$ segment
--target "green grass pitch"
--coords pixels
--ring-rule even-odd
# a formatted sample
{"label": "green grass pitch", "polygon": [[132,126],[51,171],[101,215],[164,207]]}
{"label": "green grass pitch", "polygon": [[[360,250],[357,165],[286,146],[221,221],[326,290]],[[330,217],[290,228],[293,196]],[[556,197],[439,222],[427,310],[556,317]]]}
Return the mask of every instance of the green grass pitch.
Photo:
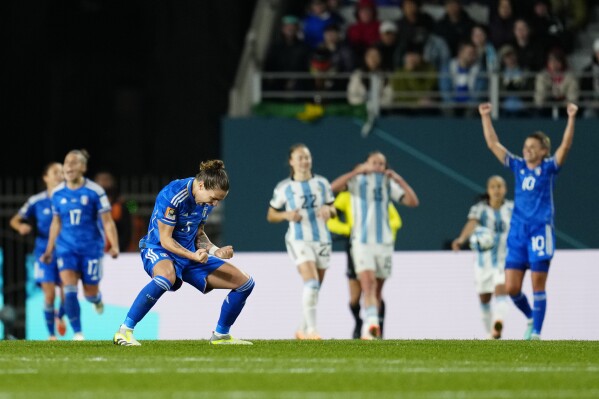
{"label": "green grass pitch", "polygon": [[142,347],[118,347],[108,341],[52,342],[0,341],[0,399],[91,398],[131,399],[142,398],[180,398],[251,399],[272,398],[294,399],[429,398],[438,399],[599,398],[599,341],[482,341],[388,340],[371,342],[343,340],[305,341],[276,341],[256,340],[253,346],[211,346],[205,341],[144,341]]}

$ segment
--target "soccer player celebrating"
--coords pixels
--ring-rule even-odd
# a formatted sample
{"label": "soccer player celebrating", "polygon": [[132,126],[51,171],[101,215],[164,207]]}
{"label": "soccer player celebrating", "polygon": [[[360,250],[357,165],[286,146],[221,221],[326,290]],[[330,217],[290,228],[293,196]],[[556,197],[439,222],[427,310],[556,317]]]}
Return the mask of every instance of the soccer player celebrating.
{"label": "soccer player celebrating", "polygon": [[391,200],[395,201],[407,206],[414,207],[420,205],[417,195],[407,182],[394,171],[388,168],[386,157],[380,152],[376,151],[369,154],[366,161],[347,173],[337,178],[331,185],[334,192],[349,191],[351,196],[353,225],[351,235],[352,254],[355,270],[358,276],[362,290],[363,304],[365,311],[365,322],[363,326],[361,338],[369,340],[381,338],[379,311],[381,304],[382,289],[384,282],[391,274],[393,248],[394,238],[389,224],[388,205]]}
{"label": "soccer player celebrating", "polygon": [[115,334],[113,340],[114,344],[126,346],[137,346],[142,345],[133,337],[133,330],[166,291],[177,291],[185,281],[205,294],[214,289],[227,289],[231,290],[223,302],[219,320],[209,342],[215,344],[251,345],[253,343],[235,338],[230,335],[230,329],[245,305],[246,300],[254,288],[254,279],[224,259],[232,259],[234,252],[232,246],[218,247],[211,242],[204,231],[204,226],[211,211],[227,196],[229,189],[229,180],[222,160],[210,160],[201,163],[199,172],[196,176],[172,181],[160,191],[157,197],[147,233],[140,241],[141,256],[145,271],[152,279],[140,292],[134,301],[123,323]]}
{"label": "soccer player celebrating", "polygon": [[83,340],[80,316],[80,307],[77,296],[77,283],[82,280],[85,299],[93,304],[97,313],[102,314],[104,307],[99,289],[99,285],[102,275],[102,262],[104,246],[104,232],[111,245],[110,254],[114,259],[119,255],[118,234],[110,212],[111,208],[107,197],[103,188],[85,177],[89,155],[86,150],[72,150],[66,155],[63,167],[65,180],[52,192],[53,219],[50,228],[48,243],[40,261],[48,264],[52,259],[55,246],[58,266],[65,293],[65,311],[74,331],[73,340]]}
{"label": "soccer player celebrating", "polygon": [[[522,158],[513,155],[500,143],[491,121],[491,104],[485,102],[479,106],[485,140],[488,147],[500,162],[511,169],[515,177],[515,203],[507,242],[508,252],[506,260],[506,288],[515,305],[528,318],[528,326],[523,339],[539,339],[546,311],[546,284],[550,263],[554,253],[553,188],[555,178],[566,158],[573,142],[575,119],[578,108],[573,102],[567,105],[568,120],[561,143],[554,155],[550,156],[550,140],[543,132],[536,132],[528,136],[524,141]],[[530,267],[533,292],[533,310],[527,298],[521,291],[522,283],[525,272]]]}
{"label": "soccer player celebrating", "polygon": [[[28,235],[32,230],[31,222],[35,222],[37,230],[34,253],[35,257],[34,276],[36,283],[41,286],[44,296],[44,316],[49,334],[49,340],[56,340],[55,327],[60,336],[66,333],[66,326],[63,319],[64,313],[64,295],[55,257],[50,263],[43,263],[38,260],[46,249],[50,227],[52,221],[51,198],[52,191],[64,180],[62,163],[54,162],[46,166],[42,177],[46,186],[46,190],[32,196],[27,201],[15,215],[10,220],[10,226],[21,235]],[[57,285],[60,289],[61,304],[56,314],[54,307]]]}
{"label": "soccer player celebrating", "polygon": [[[483,324],[487,333],[491,338],[500,339],[509,301],[505,287],[505,274],[506,242],[513,209],[513,202],[505,199],[507,189],[505,180],[501,176],[495,175],[489,178],[487,182],[487,190],[482,199],[470,208],[467,221],[460,234],[452,243],[452,250],[458,251],[476,230],[478,226],[488,229],[492,234],[493,239],[491,248],[484,248],[479,245],[472,248],[476,253],[474,265],[476,289],[479,295]],[[495,305],[492,312],[491,308],[491,300],[494,292],[495,296]]]}
{"label": "soccer player celebrating", "polygon": [[297,144],[290,147],[288,160],[291,171],[291,176],[276,185],[267,214],[267,220],[272,223],[288,221],[289,225],[285,240],[288,253],[297,267],[303,281],[302,310],[303,319],[300,327],[296,332],[296,339],[321,339],[316,327],[316,311],[320,287],[329,264],[331,249],[331,237],[326,225],[328,219],[337,214],[333,206],[334,198],[330,184],[327,179],[321,176],[312,174],[312,158],[309,149],[303,144]]}

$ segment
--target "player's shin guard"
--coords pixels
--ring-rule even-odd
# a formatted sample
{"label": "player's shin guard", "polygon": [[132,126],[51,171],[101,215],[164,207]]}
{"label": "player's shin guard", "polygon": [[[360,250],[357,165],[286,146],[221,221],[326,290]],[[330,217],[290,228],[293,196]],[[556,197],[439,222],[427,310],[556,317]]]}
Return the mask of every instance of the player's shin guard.
{"label": "player's shin guard", "polygon": [[305,329],[308,334],[312,333],[316,331],[316,315],[317,309],[318,295],[320,287],[319,281],[315,279],[311,279],[304,282],[304,285],[302,299],[302,310],[304,319]]}
{"label": "player's shin guard", "polygon": [[491,303],[482,303],[481,301],[480,305],[481,315],[481,319],[483,323],[485,330],[486,334],[490,334],[491,330],[492,320]]}
{"label": "player's shin guard", "polygon": [[93,304],[96,304],[101,302],[102,300],[102,295],[99,291],[98,294],[94,296],[85,296],[85,299],[89,302]]}
{"label": "player's shin guard", "polygon": [[134,329],[137,323],[143,319],[143,318],[150,310],[164,293],[171,289],[172,285],[169,280],[165,277],[158,275],[153,278],[140,292],[134,301],[123,324],[130,329]]}
{"label": "player's shin guard", "polygon": [[55,313],[53,304],[45,304],[44,307],[44,317],[48,331],[50,336],[54,336],[55,334]]}
{"label": "player's shin guard", "polygon": [[81,333],[80,307],[79,302],[77,296],[77,291],[78,289],[76,285],[64,285],[65,301],[64,305],[66,314],[68,318],[74,333]]}
{"label": "player's shin guard", "polygon": [[547,299],[546,301],[546,291],[538,291],[533,293],[533,309],[532,313],[533,321],[533,327],[532,334],[540,335],[545,316]]}
{"label": "player's shin guard", "polygon": [[219,334],[228,334],[231,327],[241,312],[246,302],[246,300],[251,293],[255,285],[253,278],[251,276],[246,283],[230,292],[225,299],[221,308],[221,312],[215,332]]}
{"label": "player's shin guard", "polygon": [[513,302],[520,311],[524,314],[527,319],[530,319],[532,316],[532,310],[529,304],[527,297],[521,291],[520,293],[514,296],[510,296]]}
{"label": "player's shin guard", "polygon": [[495,295],[494,316],[494,321],[504,321],[508,311],[509,307],[509,300],[507,295]]}

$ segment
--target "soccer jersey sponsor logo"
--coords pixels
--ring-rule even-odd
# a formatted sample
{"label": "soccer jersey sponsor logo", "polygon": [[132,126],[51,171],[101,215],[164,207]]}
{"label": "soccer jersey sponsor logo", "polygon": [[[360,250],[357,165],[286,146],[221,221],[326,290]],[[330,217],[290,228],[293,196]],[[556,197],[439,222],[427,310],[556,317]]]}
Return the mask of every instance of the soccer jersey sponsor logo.
{"label": "soccer jersey sponsor logo", "polygon": [[164,215],[166,219],[173,220],[173,222],[176,218],[175,213],[175,209],[170,207],[167,207],[167,208]]}

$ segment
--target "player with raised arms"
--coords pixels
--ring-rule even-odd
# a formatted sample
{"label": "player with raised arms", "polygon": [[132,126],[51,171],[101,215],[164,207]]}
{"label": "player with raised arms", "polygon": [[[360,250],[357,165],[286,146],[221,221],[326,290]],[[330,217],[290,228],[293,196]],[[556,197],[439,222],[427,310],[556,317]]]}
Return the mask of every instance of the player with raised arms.
{"label": "player with raised arms", "polygon": [[300,328],[296,332],[296,339],[321,339],[316,326],[318,297],[319,291],[326,271],[329,266],[331,250],[331,236],[326,226],[326,221],[337,213],[333,206],[334,198],[330,184],[326,178],[312,173],[312,158],[309,149],[303,144],[294,144],[289,151],[288,161],[291,171],[291,176],[283,180],[276,185],[267,214],[267,220],[271,223],[288,222],[289,226],[285,238],[286,247],[289,255],[294,262],[303,281],[302,308],[302,320]]}
{"label": "player with raised arms", "polygon": [[[501,163],[512,170],[515,178],[515,194],[513,215],[507,241],[508,252],[506,260],[506,288],[515,305],[528,318],[528,325],[523,339],[539,339],[546,311],[547,298],[546,291],[546,283],[551,260],[554,253],[554,216],[553,189],[555,178],[565,161],[572,145],[574,135],[575,117],[579,107],[572,103],[567,104],[568,121],[561,142],[554,155],[550,155],[551,146],[549,138],[543,132],[535,132],[525,139],[523,147],[523,157],[515,156],[501,144],[492,124],[490,103],[479,104],[479,112],[481,116],[484,136],[488,147]],[[525,271],[530,268],[533,292],[533,309],[528,300],[521,290]]]}
{"label": "player with raised arms", "polygon": [[219,320],[209,342],[215,344],[251,345],[253,343],[235,338],[230,333],[230,329],[243,308],[254,287],[254,279],[225,260],[234,257],[233,246],[218,247],[211,242],[204,231],[204,226],[210,213],[229,193],[229,180],[222,160],[210,160],[201,163],[197,176],[172,181],[161,190],[157,196],[149,225],[148,233],[140,240],[141,258],[146,272],[152,279],[139,293],[132,305],[123,323],[115,334],[113,340],[114,344],[126,346],[137,346],[142,345],[133,337],[133,330],[166,291],[177,291],[185,281],[204,294],[214,289],[227,289],[231,290],[223,302]]}

